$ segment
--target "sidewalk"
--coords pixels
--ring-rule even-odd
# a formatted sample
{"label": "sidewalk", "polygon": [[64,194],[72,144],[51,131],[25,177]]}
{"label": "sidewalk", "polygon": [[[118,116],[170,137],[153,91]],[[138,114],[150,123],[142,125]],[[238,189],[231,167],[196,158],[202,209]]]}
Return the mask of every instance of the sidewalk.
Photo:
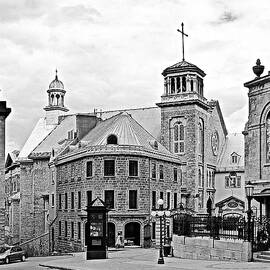
{"label": "sidewalk", "polygon": [[265,270],[270,269],[270,264],[255,262],[231,262],[215,261],[193,260],[183,259],[172,257],[164,257],[165,265],[158,265],[157,262],[159,253],[158,249],[128,248],[108,251],[108,259],[100,260],[86,260],[86,253],[75,253],[73,257],[58,258],[60,260],[49,261],[39,265],[56,269],[69,270],[136,270],[147,269],[145,270],[163,269],[170,270],[174,269],[189,270],[222,269],[231,270]]}

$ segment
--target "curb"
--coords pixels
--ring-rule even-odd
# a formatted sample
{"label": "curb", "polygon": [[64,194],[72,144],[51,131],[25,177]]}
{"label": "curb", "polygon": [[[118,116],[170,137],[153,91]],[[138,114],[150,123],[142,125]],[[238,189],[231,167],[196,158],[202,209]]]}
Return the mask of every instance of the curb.
{"label": "curb", "polygon": [[77,270],[75,268],[71,268],[56,266],[43,264],[39,264],[39,266],[48,268],[52,269],[67,270]]}

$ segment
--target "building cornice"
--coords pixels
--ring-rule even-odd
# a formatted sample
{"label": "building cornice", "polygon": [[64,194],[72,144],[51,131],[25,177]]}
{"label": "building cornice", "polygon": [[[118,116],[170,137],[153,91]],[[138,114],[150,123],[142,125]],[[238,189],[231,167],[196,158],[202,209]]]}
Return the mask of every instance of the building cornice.
{"label": "building cornice", "polygon": [[70,152],[64,155],[60,156],[57,157],[55,161],[56,161],[57,166],[58,165],[78,159],[80,159],[89,156],[97,156],[112,155],[121,156],[119,155],[130,156],[130,155],[148,157],[159,160],[163,160],[169,162],[176,163],[180,165],[182,165],[183,164],[177,156],[175,157],[170,156],[165,154],[161,152],[157,152],[151,151],[141,146],[119,146],[113,147],[105,145],[106,146],[95,146],[84,149],[78,151],[74,151],[74,153]]}

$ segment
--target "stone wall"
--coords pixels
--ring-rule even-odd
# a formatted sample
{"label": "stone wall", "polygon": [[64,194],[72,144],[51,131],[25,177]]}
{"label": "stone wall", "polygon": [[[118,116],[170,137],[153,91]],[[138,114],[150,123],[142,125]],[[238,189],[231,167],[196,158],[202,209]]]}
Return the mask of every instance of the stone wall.
{"label": "stone wall", "polygon": [[[57,189],[56,193],[57,211],[57,218],[54,224],[56,240],[56,250],[80,251],[84,246],[84,227],[83,223],[86,218],[86,211],[82,210],[86,208],[87,202],[87,191],[92,191],[92,200],[98,196],[104,200],[104,190],[114,190],[114,208],[108,214],[108,221],[115,225],[115,235],[120,231],[125,235],[125,225],[130,222],[135,222],[140,224],[140,245],[143,246],[144,242],[144,227],[150,220],[150,214],[152,203],[152,191],[156,191],[156,203],[160,196],[160,192],[163,192],[164,198],[164,206],[168,206],[167,197],[167,193],[170,193],[170,207],[173,208],[173,196],[174,192],[178,193],[178,199],[180,203],[180,181],[176,182],[173,179],[173,167],[180,168],[180,165],[165,161],[146,157],[118,154],[120,155],[106,155],[102,156],[95,153],[93,156],[86,156],[81,159],[57,165]],[[108,177],[104,177],[103,166],[105,159],[115,159],[115,176]],[[139,175],[135,177],[128,176],[128,165],[129,160],[138,160],[138,165]],[[137,190],[137,209],[129,209],[128,198],[129,194],[129,190]],[[86,161],[93,161],[93,177],[86,177]],[[153,163],[156,163],[157,169],[157,174],[155,179],[150,178],[150,168]],[[164,179],[161,180],[158,172],[159,165],[163,165],[164,171]],[[74,192],[75,200],[75,207],[71,210],[71,192]],[[81,209],[78,209],[78,191],[81,191]],[[81,222],[81,239],[78,239],[78,222]],[[68,209],[64,209],[65,205],[65,193],[67,193],[68,199]],[[74,238],[71,237],[71,222],[74,222]],[[67,236],[65,236],[64,222],[67,221],[68,231]],[[71,167],[75,166],[75,176],[71,177]],[[62,209],[59,209],[59,195],[61,193]],[[59,220],[61,223],[61,234],[59,237]]]}
{"label": "stone wall", "polygon": [[48,231],[49,221],[46,217],[46,215],[48,212],[48,206],[49,186],[51,178],[50,175],[50,170],[48,164],[48,160],[44,159],[39,161],[34,160],[33,162],[21,162],[21,207],[21,242],[26,241],[30,239]]}
{"label": "stone wall", "polygon": [[[173,132],[172,130],[174,121],[182,121],[185,127],[185,152],[178,154],[180,161],[187,165],[185,166],[187,182],[186,184],[187,192],[193,195],[188,197],[187,206],[201,213],[206,213],[206,202],[210,193],[213,194],[212,199],[215,204],[215,187],[207,187],[206,183],[207,175],[207,170],[210,169],[215,170],[217,163],[217,158],[225,142],[226,131],[223,126],[222,117],[219,111],[219,105],[213,102],[211,110],[207,110],[196,105],[187,103],[175,106],[161,108],[161,143],[171,151],[173,152]],[[203,120],[204,132],[203,145],[204,143],[203,157],[199,157],[198,137],[199,135],[199,122]],[[216,155],[212,152],[211,139],[213,132],[218,132],[219,144],[218,150]],[[201,206],[198,205],[199,201],[195,199],[198,192],[202,192],[202,200],[203,202]],[[203,186],[199,188],[199,167],[202,167],[202,178]]]}
{"label": "stone wall", "polygon": [[223,261],[244,261],[246,262],[251,261],[251,245],[249,242],[245,242],[241,240],[214,240],[209,238],[189,237],[173,235],[174,251],[174,256],[176,257],[188,259],[216,260]]}
{"label": "stone wall", "polygon": [[32,163],[28,162],[29,163],[22,163],[21,161],[20,169],[21,167],[20,183],[21,201],[20,205],[21,209],[21,240],[22,242],[26,241],[30,239],[34,236],[34,228],[33,224],[34,214],[34,207],[33,188],[32,167]]}
{"label": "stone wall", "polygon": [[10,114],[11,110],[11,109],[6,107],[6,102],[4,101],[0,101],[0,245],[4,243],[5,239],[5,189],[4,191],[5,183],[5,173],[4,169],[5,161],[5,121],[6,117]]}
{"label": "stone wall", "polygon": [[49,233],[46,233],[32,239],[21,244],[19,245],[27,252],[28,256],[48,256],[49,254]]}

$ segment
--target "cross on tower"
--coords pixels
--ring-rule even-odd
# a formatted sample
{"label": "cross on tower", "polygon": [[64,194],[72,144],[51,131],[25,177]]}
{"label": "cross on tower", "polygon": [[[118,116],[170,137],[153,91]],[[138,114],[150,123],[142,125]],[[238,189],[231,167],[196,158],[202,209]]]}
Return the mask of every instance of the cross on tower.
{"label": "cross on tower", "polygon": [[182,60],[184,61],[185,60],[184,55],[184,36],[188,37],[188,35],[184,33],[184,25],[182,21],[181,26],[182,29],[180,30],[178,29],[176,30],[182,34]]}

